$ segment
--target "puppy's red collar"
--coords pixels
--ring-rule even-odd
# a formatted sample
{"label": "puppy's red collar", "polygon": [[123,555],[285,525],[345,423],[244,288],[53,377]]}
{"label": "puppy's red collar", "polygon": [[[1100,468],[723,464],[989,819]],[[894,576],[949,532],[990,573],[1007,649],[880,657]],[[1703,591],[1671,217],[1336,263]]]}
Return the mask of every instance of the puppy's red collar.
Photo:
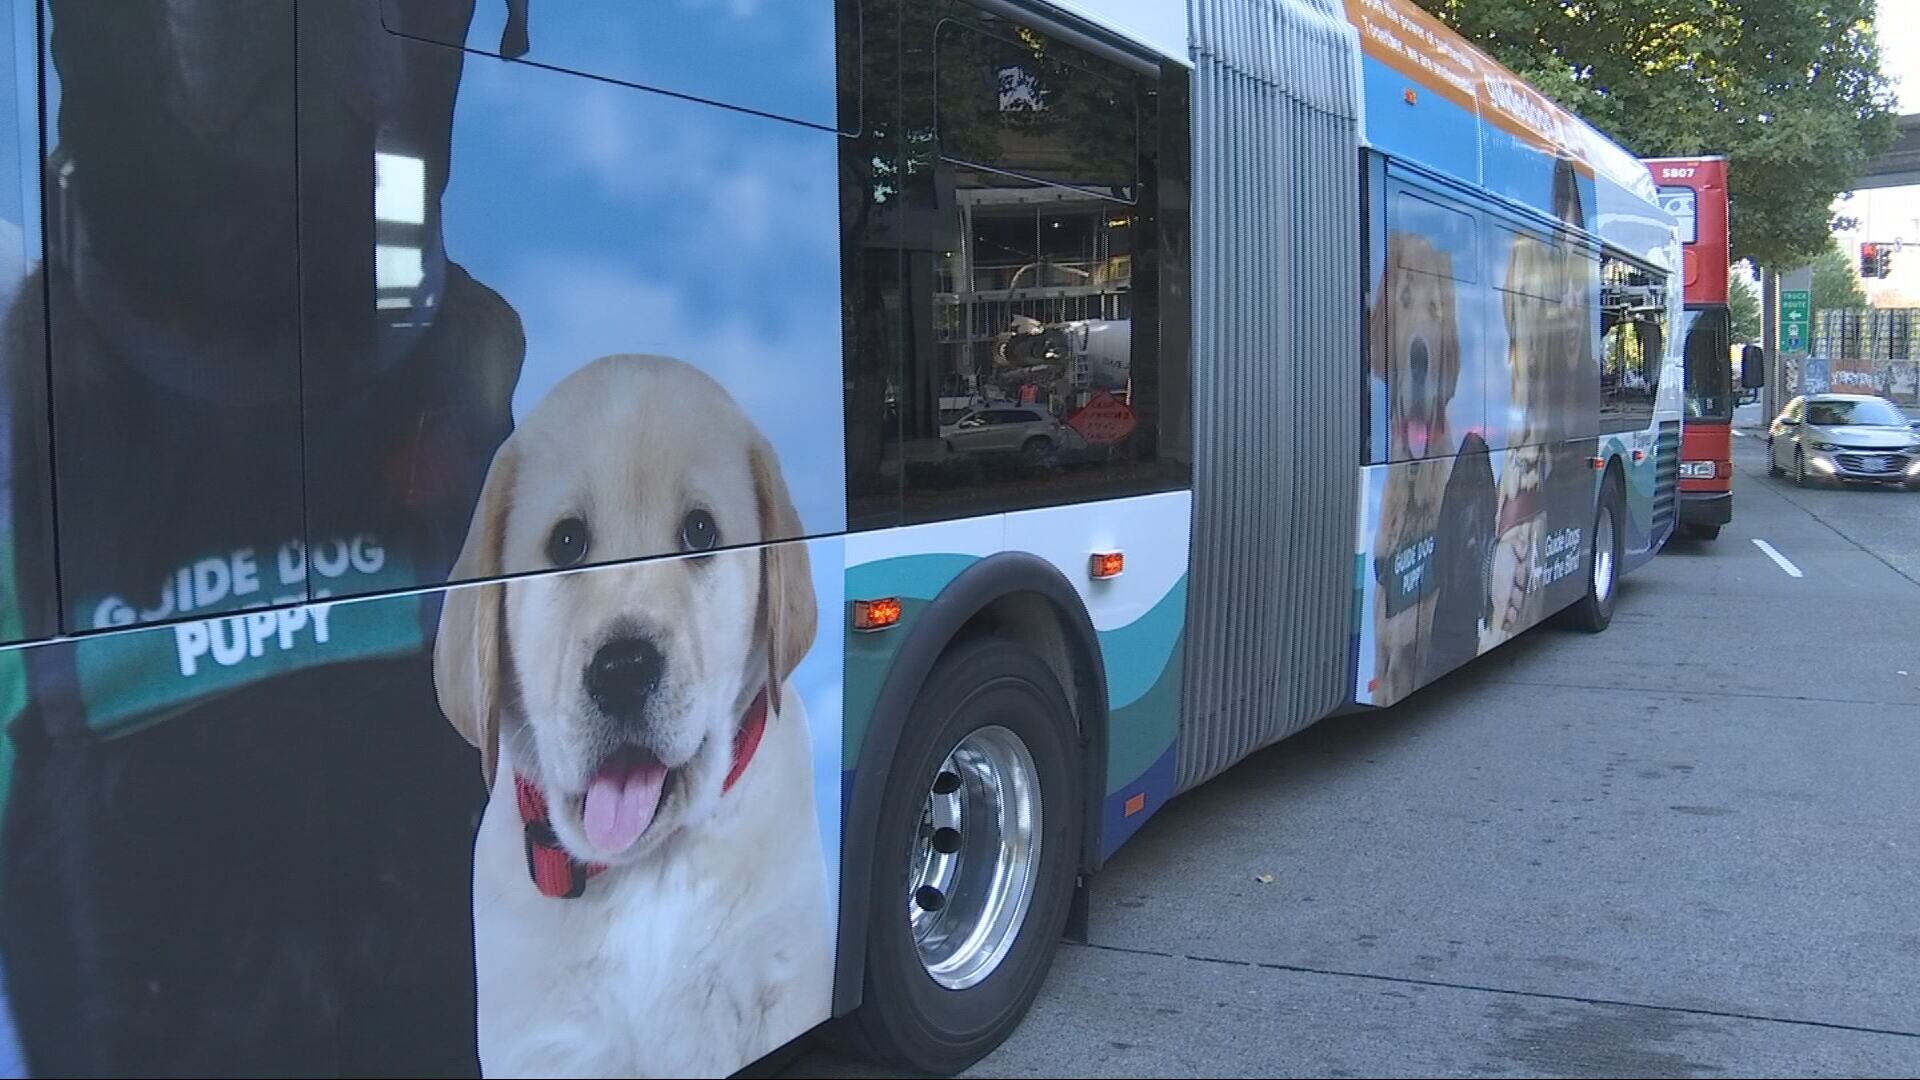
{"label": "puppy's red collar", "polygon": [[[525,847],[529,871],[537,890],[542,896],[559,899],[572,899],[583,895],[587,881],[605,871],[605,864],[576,861],[563,847],[552,827],[549,809],[543,793],[534,782],[516,769],[514,776],[517,808],[523,822]],[[767,691],[763,688],[756,696],[743,717],[734,739],[731,767],[723,784],[723,793],[730,790],[745,771],[763,737],[767,719]]]}

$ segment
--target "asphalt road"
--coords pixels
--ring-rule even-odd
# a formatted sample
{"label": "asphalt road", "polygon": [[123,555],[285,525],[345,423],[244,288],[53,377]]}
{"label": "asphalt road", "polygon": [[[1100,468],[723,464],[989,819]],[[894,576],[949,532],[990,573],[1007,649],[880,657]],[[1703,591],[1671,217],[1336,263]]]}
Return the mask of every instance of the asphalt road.
{"label": "asphalt road", "polygon": [[[1767,477],[1757,439],[1737,440],[1736,518],[1715,543],[1679,541],[1624,583],[1612,628],[1599,637],[1542,627],[1380,714],[1326,721],[1178,800],[1150,822],[1097,879],[1089,945],[1064,945],[1041,998],[1016,1036],[972,1071],[976,1076],[1920,1075],[1920,593],[1920,492],[1801,490]],[[792,1077],[889,1075],[815,1051],[787,1071]],[[1794,578],[1752,541],[1762,538],[1803,575]]]}

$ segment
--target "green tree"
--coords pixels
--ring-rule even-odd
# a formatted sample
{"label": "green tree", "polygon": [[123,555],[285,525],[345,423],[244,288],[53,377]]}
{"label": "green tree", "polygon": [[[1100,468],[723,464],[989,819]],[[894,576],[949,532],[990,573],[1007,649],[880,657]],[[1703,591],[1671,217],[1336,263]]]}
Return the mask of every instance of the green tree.
{"label": "green tree", "polygon": [[1868,306],[1869,301],[1858,274],[1856,265],[1837,237],[1830,236],[1827,246],[1811,260],[1812,278],[1812,304],[1815,309],[1862,308]]}
{"label": "green tree", "polygon": [[1828,246],[1834,201],[1895,136],[1891,91],[1883,74],[1873,25],[1874,0],[1420,0],[1421,5],[1603,132],[1642,156],[1727,155],[1730,161],[1733,257],[1775,267],[1801,265]]}
{"label": "green tree", "polygon": [[1759,343],[1762,339],[1761,299],[1757,288],[1748,275],[1737,267],[1730,270],[1730,296],[1731,340],[1733,344]]}

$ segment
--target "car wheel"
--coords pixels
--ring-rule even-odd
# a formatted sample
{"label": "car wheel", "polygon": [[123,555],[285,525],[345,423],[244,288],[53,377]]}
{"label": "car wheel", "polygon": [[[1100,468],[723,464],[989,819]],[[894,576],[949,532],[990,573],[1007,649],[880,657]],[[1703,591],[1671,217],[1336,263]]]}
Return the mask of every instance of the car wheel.
{"label": "car wheel", "polygon": [[866,1050],[898,1066],[936,1075],[958,1074],[999,1045],[1019,1024],[1040,988],[1062,937],[1076,880],[1083,814],[1072,709],[1053,671],[1031,651],[999,638],[987,638],[959,646],[937,665],[912,708],[883,793],[878,825],[863,1003],[850,1019]]}
{"label": "car wheel", "polygon": [[1777,478],[1784,475],[1784,470],[1778,465],[1772,438],[1770,437],[1767,444],[1768,460],[1768,476]]}
{"label": "car wheel", "polygon": [[1050,440],[1042,436],[1034,436],[1029,438],[1022,444],[1021,453],[1023,460],[1030,465],[1040,466],[1049,464],[1054,457],[1053,444]]}
{"label": "car wheel", "polygon": [[1800,448],[1796,446],[1794,453],[1794,460],[1792,478],[1795,485],[1801,487],[1808,487],[1809,481],[1805,469],[1804,455]]}
{"label": "car wheel", "polygon": [[1615,602],[1622,549],[1622,505],[1617,474],[1609,473],[1596,508],[1586,563],[1586,592],[1571,610],[1573,625],[1589,632],[1597,633],[1606,629],[1610,622]]}

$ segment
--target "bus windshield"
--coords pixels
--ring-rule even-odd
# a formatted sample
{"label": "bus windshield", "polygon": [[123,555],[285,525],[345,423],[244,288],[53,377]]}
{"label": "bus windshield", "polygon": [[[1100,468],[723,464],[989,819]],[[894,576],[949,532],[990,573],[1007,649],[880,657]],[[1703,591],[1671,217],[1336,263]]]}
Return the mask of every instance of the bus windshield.
{"label": "bus windshield", "polygon": [[1683,321],[1687,418],[1692,419],[1730,419],[1732,402],[1729,314],[1723,307],[1685,311]]}

